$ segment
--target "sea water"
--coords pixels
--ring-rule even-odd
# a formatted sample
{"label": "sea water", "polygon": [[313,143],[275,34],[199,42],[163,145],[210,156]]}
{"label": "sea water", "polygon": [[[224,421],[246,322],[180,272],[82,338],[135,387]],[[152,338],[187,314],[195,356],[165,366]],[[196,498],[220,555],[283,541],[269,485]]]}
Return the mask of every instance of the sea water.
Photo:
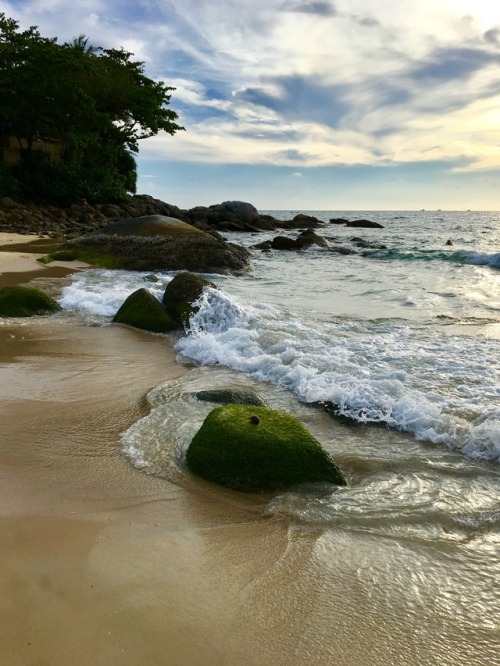
{"label": "sea water", "polygon": [[[379,456],[388,442],[392,453],[411,450],[420,442],[423,457],[452,453],[458,467],[471,470],[484,461],[483,472],[498,481],[500,450],[500,214],[483,212],[404,212],[300,211],[315,215],[326,224],[318,232],[328,240],[329,248],[314,247],[301,252],[251,250],[253,271],[243,276],[204,275],[219,287],[205,290],[185,332],[172,336],[180,361],[194,365],[193,376],[203,384],[247,383],[268,394],[268,402],[321,424],[319,436],[336,454],[350,455],[339,443],[329,441],[338,423],[330,417],[326,424],[311,405],[320,402],[333,404],[338,415],[363,428],[363,438],[373,455]],[[135,273],[123,271],[91,270],[78,274],[64,290],[59,302],[75,315],[107,324],[129,293],[144,285],[159,298],[175,273]],[[198,404],[176,411],[191,436],[205,415]],[[351,228],[327,223],[331,217],[367,218],[383,225],[383,229]],[[249,247],[280,233],[295,238],[296,231],[255,234],[229,233],[231,241]],[[129,451],[132,460],[148,471],[161,473],[157,465],[149,466],[137,440]],[[278,219],[291,219],[298,211],[272,211]],[[491,488],[490,500],[499,500],[498,487]],[[181,461],[186,442],[177,444]],[[351,250],[351,254],[337,253],[338,246]],[[172,396],[163,403],[173,405]],[[356,477],[355,464],[349,472]]]}
{"label": "sea water", "polygon": [[[184,452],[213,405],[196,400],[198,390],[224,386],[253,387],[270,407],[291,412],[315,434],[345,472],[349,484],[344,488],[320,485],[295,488],[253,499],[237,493],[221,493],[221,501],[248,502],[264,518],[286,521],[293,541],[304,529],[317,536],[311,562],[322,571],[327,604],[329,584],[335,592],[339,567],[350,567],[371,602],[357,608],[346,601],[342,617],[396,647],[393,664],[497,664],[500,647],[500,321],[500,214],[487,212],[273,211],[275,218],[288,219],[301,212],[313,214],[326,223],[318,232],[329,241],[329,248],[313,247],[302,252],[251,250],[253,271],[243,276],[205,275],[219,287],[205,290],[185,332],[170,334],[180,361],[190,367],[186,375],[152,389],[148,396],[150,412],[122,435],[121,448],[133,466],[195,492],[219,492],[188,474]],[[127,295],[144,286],[159,298],[174,274],[89,270],[75,275],[59,299],[67,314],[93,324],[107,325]],[[297,231],[227,235],[231,241],[248,247],[279,234],[296,237]],[[382,229],[349,228],[327,223],[332,217],[367,218],[384,225]],[[347,562],[340,558],[338,547],[347,540],[351,544]],[[317,407],[321,402],[334,404],[336,417]],[[385,655],[373,655],[373,664],[388,663]],[[351,255],[336,252],[338,245],[351,250]],[[327,622],[334,612],[331,608],[320,621]]]}
{"label": "sea water", "polygon": [[[207,275],[220,289],[207,289],[200,300],[198,313],[191,318],[189,330],[175,343],[181,360],[204,366],[223,366],[272,385],[287,388],[300,403],[332,402],[340,415],[365,423],[379,423],[410,434],[418,440],[452,448],[475,460],[500,460],[500,217],[497,213],[447,212],[376,212],[314,211],[318,218],[328,223],[329,217],[368,218],[383,225],[384,229],[356,229],[330,224],[318,232],[328,240],[331,248],[314,247],[302,252],[252,250],[253,272],[242,277]],[[112,316],[129,293],[144,285],[160,298],[172,274],[129,273],[124,271],[89,271],[76,276],[61,298],[63,306],[106,319]],[[231,234],[229,240],[249,247],[276,234]],[[273,211],[275,218],[288,219],[298,211]],[[339,245],[353,252],[346,256],[331,250]],[[356,238],[361,238],[370,247],[359,247]],[[297,232],[285,232],[293,238]]]}

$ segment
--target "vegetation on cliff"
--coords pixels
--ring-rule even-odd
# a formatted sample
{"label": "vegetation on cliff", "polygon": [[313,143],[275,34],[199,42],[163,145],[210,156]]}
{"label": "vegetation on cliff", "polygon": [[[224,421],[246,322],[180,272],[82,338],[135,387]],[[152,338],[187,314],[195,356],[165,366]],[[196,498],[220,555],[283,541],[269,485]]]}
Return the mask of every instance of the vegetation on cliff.
{"label": "vegetation on cliff", "polygon": [[[168,107],[173,88],[149,78],[144,74],[144,63],[132,60],[132,54],[122,49],[107,49],[91,46],[83,35],[68,43],[58,44],[56,38],[44,38],[35,26],[21,32],[17,22],[0,12],[0,140],[14,139],[18,142],[20,161],[11,165],[0,163],[0,196],[22,197],[34,201],[63,203],[82,198],[94,201],[125,197],[128,192],[135,192],[136,166],[133,154],[138,151],[138,142],[162,131],[172,134],[184,128],[177,124],[178,114]],[[43,149],[41,144],[59,146],[55,154]]]}

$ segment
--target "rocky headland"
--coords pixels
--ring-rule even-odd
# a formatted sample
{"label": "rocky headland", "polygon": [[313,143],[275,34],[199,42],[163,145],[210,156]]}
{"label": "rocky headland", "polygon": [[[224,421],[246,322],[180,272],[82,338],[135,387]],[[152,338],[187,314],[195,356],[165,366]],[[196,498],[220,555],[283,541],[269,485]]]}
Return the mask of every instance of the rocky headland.
{"label": "rocky headland", "polygon": [[76,202],[67,207],[16,202],[7,197],[0,198],[0,232],[47,235],[54,238],[71,238],[98,231],[113,222],[128,218],[134,218],[153,215],[160,215],[180,220],[202,231],[216,231],[220,232],[241,231],[253,232],[321,227],[325,224],[313,216],[299,215],[288,221],[278,220],[269,215],[261,215],[252,204],[238,201],[231,201],[209,206],[199,206],[186,210],[146,195],[134,195],[122,201],[110,203],[90,204],[85,201]]}

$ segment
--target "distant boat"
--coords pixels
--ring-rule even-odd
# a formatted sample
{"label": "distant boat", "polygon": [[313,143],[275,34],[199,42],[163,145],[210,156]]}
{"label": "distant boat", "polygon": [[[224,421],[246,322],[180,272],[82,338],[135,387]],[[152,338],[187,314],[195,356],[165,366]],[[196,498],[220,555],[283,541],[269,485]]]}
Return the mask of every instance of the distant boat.
{"label": "distant boat", "polygon": [[425,208],[424,208],[420,210],[422,211],[420,212],[425,212]]}

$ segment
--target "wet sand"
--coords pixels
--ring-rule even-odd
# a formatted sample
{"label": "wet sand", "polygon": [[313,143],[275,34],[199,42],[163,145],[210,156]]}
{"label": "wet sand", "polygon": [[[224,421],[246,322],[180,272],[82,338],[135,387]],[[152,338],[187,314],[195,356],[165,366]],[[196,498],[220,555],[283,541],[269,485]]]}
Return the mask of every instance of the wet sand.
{"label": "wet sand", "polygon": [[[134,469],[120,452],[120,434],[147,411],[144,397],[149,388],[185,372],[166,339],[117,326],[88,327],[57,317],[27,322],[2,320],[0,335],[0,666],[42,665],[59,666],[233,666],[329,666],[491,665],[498,657],[492,628],[470,619],[471,609],[461,607],[450,578],[447,597],[436,597],[434,590],[446,580],[448,553],[417,544],[403,547],[398,541],[339,530],[335,532],[295,525],[262,515],[267,500],[219,490],[200,481],[181,487]],[[429,597],[411,596],[411,586],[427,576]],[[457,576],[469,576],[474,586],[474,571],[456,570]]]}

